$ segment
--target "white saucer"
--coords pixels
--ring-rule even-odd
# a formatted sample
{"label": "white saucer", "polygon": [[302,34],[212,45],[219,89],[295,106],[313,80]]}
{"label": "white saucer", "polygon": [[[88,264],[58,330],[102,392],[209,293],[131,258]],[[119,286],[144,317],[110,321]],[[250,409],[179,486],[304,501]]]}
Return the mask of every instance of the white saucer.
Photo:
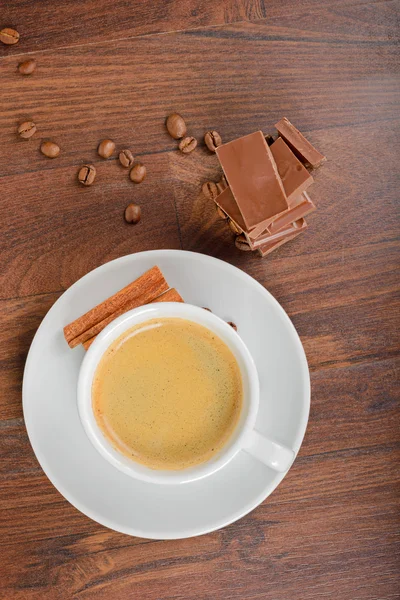
{"label": "white saucer", "polygon": [[43,320],[32,343],[25,368],[23,386],[23,405],[25,422],[33,449],[46,475],[62,495],[81,512],[103,525],[126,534],[155,539],[178,539],[206,533],[222,527],[244,516],[264,500],[277,486],[285,475],[271,470],[245,452],[241,452],[223,469],[204,479],[190,483],[167,486],[138,481],[120,472],[103,459],[86,436],[78,416],[76,392],[78,374],[84,351],[81,347],[71,350],[63,338],[63,326],[100,302],[156,264],[160,267],[171,287],[176,287],[186,302],[208,308],[225,320],[235,322],[255,361],[259,374],[261,390],[260,408],[256,428],[270,438],[298,452],[307,426],[310,401],[309,373],[303,347],[291,322],[277,301],[256,281],[238,269],[222,261],[200,254],[176,250],[159,250],[134,254],[115,260],[96,269],[78,281],[60,297]]}

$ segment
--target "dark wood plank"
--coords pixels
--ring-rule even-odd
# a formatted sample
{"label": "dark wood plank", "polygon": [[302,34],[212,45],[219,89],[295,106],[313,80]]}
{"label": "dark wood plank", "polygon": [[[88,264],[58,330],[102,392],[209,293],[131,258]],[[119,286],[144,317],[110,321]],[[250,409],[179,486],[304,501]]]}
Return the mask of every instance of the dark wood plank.
{"label": "dark wood plank", "polygon": [[[0,93],[1,200],[0,207],[0,391],[0,511],[1,597],[19,600],[65,598],[196,600],[321,600],[391,600],[398,597],[399,408],[397,388],[399,256],[398,166],[399,138],[398,2],[394,1],[334,0],[328,4],[319,1],[203,0],[131,2],[76,0],[55,3],[17,0],[2,7],[2,26],[14,26],[22,33],[19,45],[0,48],[0,66],[3,84]],[[248,272],[269,289],[289,313],[304,343],[311,369],[312,401],[309,426],[301,452],[288,476],[269,499],[244,519],[221,531],[193,540],[156,542],[123,536],[93,523],[68,504],[48,482],[33,455],[23,424],[20,392],[23,367],[28,347],[40,320],[65,288],[91,269],[117,256],[144,249],[180,246],[222,258]],[[235,250],[230,233],[200,192],[202,182],[220,175],[216,159],[200,144],[194,155],[181,156],[164,129],[164,117],[174,109],[185,115],[190,132],[200,140],[209,127],[218,129],[226,141],[260,128],[267,132],[285,114],[329,157],[310,192],[319,209],[309,219],[309,231],[264,260]],[[104,136],[114,138],[118,148],[129,147],[148,166],[148,179],[135,187],[115,160],[101,161],[95,147]],[[82,190],[76,182],[76,173],[82,162],[94,162],[99,172],[94,187]],[[125,205],[134,199],[142,205],[143,219],[136,228],[126,226],[122,217]],[[14,132],[19,121],[30,117],[37,122],[39,133],[29,142],[19,141]],[[25,52],[33,52],[39,64],[33,77],[22,78],[15,67]],[[54,138],[63,150],[56,161],[45,160],[38,151],[40,139]]]}
{"label": "dark wood plank", "polygon": [[[109,43],[37,53],[38,68],[33,76],[23,78],[15,70],[15,58],[2,59],[2,74],[11,83],[4,89],[0,117],[0,140],[4,145],[5,159],[1,165],[1,174],[31,171],[40,165],[40,170],[55,167],[55,163],[70,164],[93,157],[98,141],[105,136],[112,136],[118,144],[131,144],[135,153],[151,153],[176,147],[163,128],[164,117],[172,110],[180,110],[186,118],[191,132],[200,139],[208,127],[218,126],[225,140],[247,133],[255,128],[271,128],[285,110],[315,143],[324,146],[330,160],[327,167],[339,176],[341,166],[349,158],[357,158],[347,144],[352,139],[354,125],[368,125],[368,133],[372,124],[397,119],[396,107],[397,71],[394,61],[397,51],[395,23],[392,29],[389,23],[385,42],[379,28],[374,29],[357,45],[357,65],[349,41],[366,10],[361,6],[353,17],[344,21],[345,30],[332,39],[326,32],[326,23],[335,18],[335,13],[326,8],[315,15],[305,13],[303,21],[304,30],[298,30],[293,19],[286,18],[285,26],[270,27],[269,22],[245,23],[217,29],[204,29],[161,36],[149,36]],[[38,139],[54,136],[64,150],[61,157],[49,165],[37,152]],[[16,125],[22,118],[34,118],[39,132],[29,143],[15,138]],[[374,158],[381,166],[390,150],[381,144],[382,157],[375,152]],[[371,134],[360,139],[371,148],[376,138]],[[326,130],[336,127],[342,129],[326,139]],[[291,76],[286,74],[288,58],[291,62]],[[397,138],[393,135],[390,142],[397,143]]]}
{"label": "dark wood plank", "polygon": [[263,0],[256,0],[249,2],[245,0],[224,0],[217,2],[210,0],[176,0],[168,2],[164,0],[117,2],[105,0],[100,4],[94,0],[62,0],[55,4],[50,0],[42,0],[38,3],[33,0],[17,0],[11,3],[6,3],[2,9],[2,26],[12,27],[18,30],[21,36],[18,45],[6,49],[0,48],[1,55],[33,51],[61,46],[79,45],[84,43],[101,41],[106,43],[115,39],[200,27],[209,25],[214,26],[249,19],[259,19],[266,16],[266,9]]}
{"label": "dark wood plank", "polygon": [[[16,531],[15,542],[8,545],[4,564],[6,577],[3,584],[5,590],[12,590],[15,598],[37,597],[46,598],[63,597],[108,598],[110,594],[117,599],[133,593],[142,598],[224,598],[228,594],[233,598],[318,599],[332,593],[340,600],[356,597],[362,600],[394,599],[397,592],[397,553],[399,539],[392,527],[398,513],[399,474],[396,468],[399,452],[393,455],[390,448],[377,446],[368,450],[334,453],[298,460],[289,477],[267,502],[241,521],[220,531],[197,539],[194,547],[191,539],[171,542],[147,542],[108,532],[97,526],[89,527],[76,516],[79,533],[73,534],[74,519],[68,506],[58,508],[59,524],[48,538],[38,538],[36,523],[50,514],[40,498],[43,515],[27,503],[7,511],[3,518],[14,519],[20,510],[17,523],[25,526]],[[21,504],[21,498],[10,485],[8,501]],[[391,484],[387,483],[387,469],[391,475]],[[25,576],[22,581],[19,577],[21,568]],[[21,535],[26,541],[23,547],[20,543]],[[168,593],[164,588],[168,578]]]}
{"label": "dark wood plank", "polygon": [[57,293],[31,297],[27,299],[18,299],[6,301],[0,301],[0,322],[5,335],[0,338],[0,388],[2,392],[0,396],[0,420],[17,419],[22,418],[22,409],[21,386],[23,371],[28,350],[37,329],[42,319],[60,294]]}
{"label": "dark wood plank", "polygon": [[[0,46],[0,56],[15,55],[39,50],[101,42],[106,43],[112,40],[137,36],[200,28],[206,26],[220,26],[236,22],[251,21],[268,18],[271,28],[289,25],[288,36],[294,16],[299,31],[324,7],[319,0],[303,0],[300,5],[296,0],[288,0],[283,4],[278,0],[271,0],[267,3],[261,0],[173,0],[168,2],[157,0],[147,3],[140,0],[132,0],[128,3],[104,0],[100,3],[93,0],[61,0],[56,4],[50,0],[17,0],[3,4],[1,27],[12,27],[18,30],[21,36],[18,44],[8,47]],[[328,4],[332,11],[330,18],[323,22],[325,32],[332,35],[343,35],[343,31],[352,25],[350,43],[367,39],[379,30],[384,40],[389,26],[396,24],[390,22],[394,2],[385,2],[379,7],[369,8],[359,13],[358,6],[364,4],[363,0],[353,0],[350,6],[345,0],[334,0]],[[371,26],[371,10],[381,18]],[[356,26],[356,20],[364,24],[365,28]]]}
{"label": "dark wood plank", "polygon": [[[314,36],[313,53],[304,61],[310,41],[302,42],[298,30],[292,42],[295,77],[285,78],[285,60],[281,49],[287,33],[281,33],[281,40],[272,39],[268,23],[242,24],[219,30],[207,30],[126,40],[110,45],[99,44],[41,54],[37,73],[30,79],[12,73],[12,59],[4,60],[3,67],[14,82],[0,115],[0,141],[6,150],[1,174],[14,176],[3,180],[2,228],[6,254],[12,247],[13,259],[6,268],[1,288],[3,297],[50,291],[61,287],[53,269],[43,270],[39,278],[29,262],[31,238],[24,229],[29,227],[25,211],[36,216],[32,227],[40,227],[45,214],[53,223],[44,244],[57,261],[55,242],[61,236],[76,245],[68,226],[85,237],[88,246],[93,246],[92,235],[103,233],[118,253],[124,253],[129,246],[118,240],[119,229],[113,212],[105,221],[103,211],[93,208],[99,195],[120,214],[125,202],[121,196],[135,191],[117,166],[97,160],[95,151],[99,140],[106,135],[116,140],[118,147],[129,146],[149,165],[149,177],[140,189],[163,203],[162,218],[170,216],[173,186],[184,247],[217,255],[241,266],[265,283],[265,266],[248,256],[241,256],[223,240],[216,240],[209,230],[210,215],[199,195],[200,183],[216,172],[216,160],[200,147],[194,155],[181,157],[164,129],[164,116],[174,109],[182,110],[191,131],[200,139],[208,127],[218,127],[225,140],[261,127],[270,131],[275,120],[285,112],[328,154],[329,162],[317,175],[317,181],[311,192],[320,208],[310,219],[312,227],[304,237],[281,249],[275,256],[346,249],[361,243],[392,239],[396,232],[396,186],[391,173],[397,172],[394,148],[398,147],[392,104],[376,98],[392,98],[396,83],[395,73],[378,71],[383,60],[389,66],[396,50],[396,42],[382,42],[380,29],[358,48],[357,78],[350,79],[356,65],[347,43],[321,39],[330,12],[326,9],[317,21],[307,18]],[[75,180],[76,169],[85,161],[95,161],[99,168],[97,184],[90,190],[80,189]],[[39,133],[29,142],[18,140],[14,132],[19,120],[30,116],[38,123]],[[62,146],[62,155],[55,161],[47,160],[38,153],[39,140],[53,136]],[[132,250],[163,245],[157,236],[151,241],[146,234]],[[351,35],[355,20],[364,11],[362,7],[346,22]],[[376,71],[373,94],[365,94],[365,86],[370,87],[371,69]],[[77,229],[77,201],[81,211],[89,211]],[[232,68],[231,57],[239,43],[241,49]],[[110,75],[110,60],[121,65]],[[183,81],[191,94],[185,98],[182,94]],[[181,73],[179,81],[172,81],[169,73]],[[381,142],[379,154],[374,147],[378,136]],[[16,255],[9,236],[19,245]],[[305,83],[309,92],[300,102]],[[39,191],[36,172],[40,172],[41,183]],[[363,183],[371,175],[368,191]],[[68,286],[75,276],[64,278]]]}
{"label": "dark wood plank", "polygon": [[396,389],[396,383],[399,379],[400,371],[400,362],[394,358],[377,362],[366,362],[343,368],[327,368],[313,372],[311,377],[312,387],[311,418],[302,450],[301,456],[372,446],[379,444],[396,444],[399,440],[398,424],[400,416],[400,406]]}
{"label": "dark wood plank", "polygon": [[[396,160],[400,144],[396,131],[399,121],[382,121],[375,112],[376,122],[336,126],[319,115],[319,131],[306,131],[317,147],[326,148],[329,162],[313,173],[316,181],[308,190],[318,209],[307,218],[309,230],[262,261],[258,256],[240,252],[232,247],[233,236],[224,222],[216,217],[213,202],[207,201],[201,192],[202,182],[209,180],[219,181],[221,170],[215,156],[199,152],[185,160],[176,153],[169,153],[170,169],[174,173],[176,198],[183,244],[187,248],[218,256],[243,268],[261,279],[275,260],[286,257],[277,271],[273,266],[274,278],[280,275],[281,268],[288,269],[287,258],[306,254],[307,258],[300,258],[315,275],[320,274],[319,267],[324,270],[324,276],[332,276],[348,284],[359,272],[356,255],[369,247],[371,255],[369,262],[359,258],[367,271],[385,277],[386,267],[382,255],[374,256],[371,247],[382,241],[390,242],[386,251],[390,263],[395,258],[399,231],[399,209],[397,199]],[[265,131],[274,133],[273,119],[264,127],[264,119],[253,120],[252,130],[262,127]],[[225,117],[221,117],[212,124],[221,132],[225,140],[233,139],[232,134],[224,134]],[[296,278],[301,277],[303,285],[308,279],[311,286],[315,283],[304,268],[302,273],[292,274]],[[291,117],[299,126],[305,115],[302,109],[296,109]],[[348,94],[353,93],[355,103],[363,102],[359,92],[349,84]],[[346,285],[337,295],[338,301],[351,290]],[[375,109],[367,103],[364,107],[369,119]],[[335,97],[333,93],[328,102],[330,110],[334,110]],[[376,138],[380,139],[379,154],[376,150]],[[186,202],[189,195],[193,202]]]}
{"label": "dark wood plank", "polygon": [[[66,288],[91,269],[114,258],[140,250],[160,248],[180,248],[180,243],[173,197],[168,179],[165,154],[155,154],[145,160],[149,173],[148,178],[140,185],[130,182],[127,169],[123,169],[115,160],[98,163],[96,181],[91,187],[84,187],[77,182],[77,167],[62,167],[42,171],[38,186],[38,174],[33,172],[7,177],[3,183],[4,202],[0,209],[3,232],[0,251],[5,264],[0,277],[2,297],[12,297],[30,295],[45,291],[58,291]],[[140,223],[134,226],[124,222],[124,209],[131,202],[136,202],[142,206],[142,218]],[[156,190],[151,181],[157,182]]]}

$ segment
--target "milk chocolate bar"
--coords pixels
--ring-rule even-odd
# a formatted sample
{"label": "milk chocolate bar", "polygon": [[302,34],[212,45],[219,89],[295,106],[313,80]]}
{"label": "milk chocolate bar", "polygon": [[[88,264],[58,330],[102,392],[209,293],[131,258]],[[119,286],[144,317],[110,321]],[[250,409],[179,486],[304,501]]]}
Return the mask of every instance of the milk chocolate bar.
{"label": "milk chocolate bar", "polygon": [[215,200],[215,202],[228,216],[241,230],[248,233],[248,230],[242,216],[238,206],[233,196],[231,189],[228,187],[219,194]]}
{"label": "milk chocolate bar", "polygon": [[301,232],[305,230],[308,226],[304,218],[301,218],[291,223],[290,223],[276,233],[271,233],[268,231],[261,235],[255,240],[247,239],[249,243],[251,249],[254,250],[259,248],[266,244],[269,244],[287,237],[292,234]]}
{"label": "milk chocolate bar", "polygon": [[315,210],[316,208],[309,195],[305,191],[299,196],[292,200],[290,208],[276,217],[276,218],[267,224],[269,225],[255,236],[255,229],[250,232],[244,232],[250,244],[257,240],[262,236],[276,233],[281,230],[286,228],[296,221],[306,216]]}
{"label": "milk chocolate bar", "polygon": [[295,199],[313,183],[314,179],[301,162],[297,158],[289,147],[282,138],[278,138],[270,147],[273,156],[277,166],[280,178],[281,178],[289,206],[294,198]]}
{"label": "milk chocolate bar", "polygon": [[219,193],[222,193],[228,186],[228,185],[224,176],[223,175],[219,182],[216,183],[217,188]]}
{"label": "milk chocolate bar", "polygon": [[313,147],[311,143],[302,135],[286,117],[284,117],[279,122],[274,125],[280,135],[293,151],[296,156],[307,166],[314,168],[319,167],[322,163],[326,161],[326,157]]}
{"label": "milk chocolate bar", "polygon": [[316,209],[316,207],[307,193],[308,192],[303,192],[296,200],[288,211],[282,215],[277,217],[268,227],[268,231],[272,234],[277,232],[291,223],[305,217]]}
{"label": "milk chocolate bar", "polygon": [[[310,200],[304,201],[300,193],[309,187],[313,182],[313,178],[282,139],[278,138],[270,147],[277,166],[278,172],[281,178],[288,201],[288,209],[261,222],[255,228],[249,229],[244,221],[238,205],[231,191],[218,196],[217,203],[240,228],[253,240],[257,239],[261,234],[265,234],[268,228],[278,219],[279,226],[273,226],[273,232],[275,232],[312,211],[315,207]],[[296,209],[292,214],[291,209]]]}
{"label": "milk chocolate bar", "polygon": [[264,256],[296,237],[308,227],[304,217],[316,208],[306,191],[313,182],[313,178],[304,165],[315,168],[327,159],[284,117],[276,126],[280,137],[276,140],[265,141],[263,134],[259,131],[218,147],[216,151],[227,181],[220,182],[217,187],[220,193],[214,201],[230,219],[229,224],[234,232],[243,232],[249,247]]}
{"label": "milk chocolate bar", "polygon": [[251,237],[251,239],[255,239],[266,231],[269,224],[273,218],[267,219],[251,230],[248,229],[244,221],[241,213],[230,188],[226,187],[217,197],[215,200],[216,205],[220,207],[228,216],[233,223],[247,236]]}
{"label": "milk chocolate bar", "polygon": [[312,184],[314,180],[307,170],[297,158],[282,138],[278,138],[270,147],[276,163],[278,171],[283,183],[289,206],[288,210],[282,213],[269,221],[266,228],[261,231],[258,227],[247,233],[246,237],[250,243],[269,233],[275,233],[288,227],[292,223],[312,212],[316,208],[305,190]]}
{"label": "milk chocolate bar", "polygon": [[266,142],[262,132],[258,131],[218,147],[216,153],[222,167],[235,201],[242,216],[247,232],[256,227],[262,227],[263,223],[288,209],[288,204],[283,184],[279,175],[277,167],[271,151]]}

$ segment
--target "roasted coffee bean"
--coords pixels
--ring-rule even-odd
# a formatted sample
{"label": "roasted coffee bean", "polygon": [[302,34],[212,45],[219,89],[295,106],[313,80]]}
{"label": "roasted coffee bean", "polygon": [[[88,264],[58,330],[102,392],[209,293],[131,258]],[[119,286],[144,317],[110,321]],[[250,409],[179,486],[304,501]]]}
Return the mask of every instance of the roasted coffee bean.
{"label": "roasted coffee bean", "polygon": [[40,149],[40,150],[45,156],[51,158],[55,158],[59,156],[60,150],[59,146],[55,143],[50,141],[46,141],[41,144]]}
{"label": "roasted coffee bean", "polygon": [[112,140],[106,139],[102,141],[101,141],[98,147],[98,153],[101,157],[106,159],[110,157],[113,153],[115,149],[115,144]]}
{"label": "roasted coffee bean", "polygon": [[174,114],[169,115],[166,121],[166,126],[169,133],[174,139],[179,139],[183,138],[186,134],[187,130],[186,124],[182,116],[176,113],[172,113]]}
{"label": "roasted coffee bean", "polygon": [[207,147],[211,152],[215,152],[217,147],[218,147],[222,144],[222,140],[221,137],[217,131],[213,130],[214,131],[209,131],[205,133],[204,140]]}
{"label": "roasted coffee bean", "polygon": [[33,73],[36,67],[36,60],[34,59],[28,59],[28,60],[21,62],[18,66],[18,71],[23,75],[29,75]]}
{"label": "roasted coffee bean", "polygon": [[228,219],[228,215],[217,205],[216,206],[217,213],[220,218],[224,220]]}
{"label": "roasted coffee bean", "polygon": [[273,136],[269,134],[268,133],[265,137],[266,141],[269,147],[270,146],[275,142],[273,141],[275,141]]}
{"label": "roasted coffee bean", "polygon": [[235,247],[242,251],[251,251],[251,248],[246,238],[243,234],[239,235],[235,238]]}
{"label": "roasted coffee bean", "polygon": [[234,222],[230,219],[229,220],[229,225],[232,231],[237,235],[241,234],[242,233],[242,229]]}
{"label": "roasted coffee bean", "polygon": [[136,163],[138,164],[134,165],[130,172],[130,176],[129,174],[131,180],[136,183],[140,183],[145,179],[147,170],[145,166],[140,163]]}
{"label": "roasted coffee bean", "polygon": [[141,210],[140,206],[137,205],[132,203],[133,204],[129,204],[125,210],[125,218],[126,222],[133,224],[137,224],[140,221],[141,217]]}
{"label": "roasted coffee bean", "polygon": [[215,200],[219,194],[219,192],[216,184],[215,183],[210,181],[211,182],[207,182],[202,185],[202,191],[206,198],[211,200]]}
{"label": "roasted coffee bean", "polygon": [[7,45],[11,45],[15,44],[19,41],[20,35],[17,31],[11,28],[5,28],[0,31],[0,41],[5,44]]}
{"label": "roasted coffee bean", "polygon": [[83,166],[82,166],[78,173],[78,179],[80,183],[86,186],[93,184],[96,174],[96,170],[94,166],[92,165],[85,165]]}
{"label": "roasted coffee bean", "polygon": [[186,137],[180,141],[179,145],[179,149],[181,152],[186,154],[191,152],[195,149],[197,145],[197,141],[194,137],[190,136]]}
{"label": "roasted coffee bean", "polygon": [[227,322],[228,326],[229,324],[237,333],[237,327],[235,323],[231,322]]}
{"label": "roasted coffee bean", "polygon": [[129,149],[124,149],[126,150],[122,150],[119,154],[119,159],[120,163],[123,167],[128,168],[132,165],[134,161],[134,157],[132,153]]}
{"label": "roasted coffee bean", "polygon": [[25,139],[29,139],[33,136],[37,129],[35,123],[31,121],[27,121],[20,124],[17,131],[21,138]]}

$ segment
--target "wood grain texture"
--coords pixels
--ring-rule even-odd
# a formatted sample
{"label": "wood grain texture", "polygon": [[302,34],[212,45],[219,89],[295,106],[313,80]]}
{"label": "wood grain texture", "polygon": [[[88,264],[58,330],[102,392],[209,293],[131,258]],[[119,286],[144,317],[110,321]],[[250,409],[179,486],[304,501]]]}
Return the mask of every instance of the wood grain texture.
{"label": "wood grain texture", "polygon": [[[280,0],[233,0],[153,0],[149,2],[142,0],[119,1],[103,0],[100,4],[94,0],[60,0],[56,4],[50,0],[15,0],[2,5],[2,27],[14,27],[21,35],[19,43],[10,48],[0,47],[0,56],[13,55],[64,46],[85,45],[89,43],[104,42],[150,34],[160,34],[173,31],[188,30],[209,26],[214,27],[239,22],[266,19],[278,21],[286,17],[291,18],[298,10],[298,0],[287,0],[282,7]],[[319,10],[322,4],[317,0],[303,0],[299,12],[305,14]],[[388,25],[386,6],[381,10],[385,11],[381,31],[385,35]],[[335,0],[329,5],[344,9],[348,3],[344,0]],[[351,14],[353,6],[364,5],[363,0],[354,0],[345,13]],[[368,17],[363,19],[367,27],[365,34],[369,35],[370,21]],[[327,22],[326,29],[331,30],[332,26]],[[337,23],[333,22],[333,28],[337,30]],[[374,33],[378,23],[374,22]]]}
{"label": "wood grain texture", "polygon": [[[164,600],[391,600],[399,597],[400,454],[398,381],[399,361],[399,228],[398,158],[400,154],[399,99],[399,5],[397,1],[334,0],[328,4],[315,0],[188,0],[112,2],[108,0],[16,1],[2,5],[0,26],[16,27],[22,36],[18,45],[0,48],[0,200],[0,597],[14,600],[119,599]],[[139,250],[180,247],[216,256],[248,272],[269,289],[289,313],[303,341],[311,369],[312,401],[309,425],[301,451],[290,473],[270,498],[244,519],[222,530],[196,539],[161,542],[126,537],[95,524],[67,503],[45,477],[30,448],[22,417],[21,384],[26,353],[41,319],[63,291],[86,272],[109,260]],[[328,157],[309,193],[319,209],[309,217],[309,231],[264,260],[235,249],[230,232],[200,191],[202,182],[220,178],[218,162],[201,141],[205,131],[215,127],[226,141],[261,128],[267,132],[285,115]],[[146,181],[136,187],[114,157],[106,162],[96,155],[97,143],[108,136],[122,149],[128,147],[149,170]],[[178,110],[185,116],[189,132],[201,142],[194,153],[183,157],[163,127],[167,113]],[[82,188],[76,181],[77,170],[87,161],[96,165],[97,179],[91,188]],[[28,142],[16,138],[17,123],[28,118],[37,122],[38,133]],[[135,228],[124,223],[123,211],[132,200],[142,205],[142,220]],[[49,138],[61,145],[61,156],[52,162],[39,154],[39,144]],[[31,77],[21,77],[15,69],[27,52],[36,57],[38,68]]]}
{"label": "wood grain texture", "polygon": [[[33,0],[17,0],[2,7],[2,22],[10,24],[19,31],[21,38],[15,53],[33,51],[39,48],[52,48],[60,46],[80,45],[95,42],[108,42],[115,39],[187,29],[208,25],[215,26],[233,22],[266,17],[266,10],[263,0],[222,0],[218,2],[211,0],[186,0],[176,1],[154,0],[147,2],[140,0],[131,0],[130,2],[105,0],[100,4],[94,0],[62,0],[55,4],[50,0],[37,1]],[[2,54],[6,54],[1,47]]]}
{"label": "wood grain texture", "polygon": [[[149,173],[149,178],[139,185],[133,184],[129,179],[127,171],[122,169],[115,160],[96,163],[97,171],[96,182],[90,187],[86,188],[77,183],[77,166],[51,168],[42,172],[35,171],[3,178],[2,188],[5,202],[0,207],[1,231],[0,252],[4,259],[4,267],[0,276],[0,297],[9,298],[62,290],[91,269],[114,258],[140,250],[159,248],[179,248],[180,244],[173,196],[169,185],[166,155],[155,154],[145,160]],[[137,225],[127,224],[124,219],[125,208],[132,201],[142,206],[142,221]],[[159,184],[157,191],[150,185],[150,174]],[[59,193],[60,187],[63,191],[61,198]]]}

